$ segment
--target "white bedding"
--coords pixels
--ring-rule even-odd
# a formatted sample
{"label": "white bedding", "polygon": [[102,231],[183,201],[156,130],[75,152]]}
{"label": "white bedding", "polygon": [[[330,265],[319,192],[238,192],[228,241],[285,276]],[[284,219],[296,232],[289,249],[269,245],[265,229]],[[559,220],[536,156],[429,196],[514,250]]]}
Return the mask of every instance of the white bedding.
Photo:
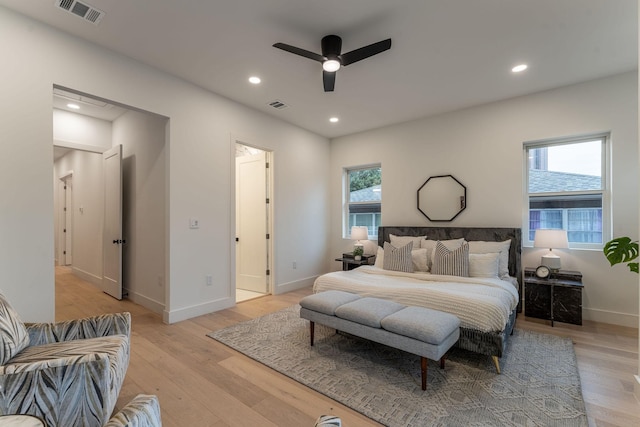
{"label": "white bedding", "polygon": [[374,266],[363,266],[350,271],[339,271],[325,274],[317,278],[314,284],[314,293],[329,290],[339,290],[356,293],[361,295],[392,300],[405,305],[421,306],[454,314],[461,320],[461,327],[488,332],[502,331],[508,320],[510,314],[518,304],[518,292],[512,283],[498,278],[478,278],[437,275],[426,273],[406,273],[384,270]]}

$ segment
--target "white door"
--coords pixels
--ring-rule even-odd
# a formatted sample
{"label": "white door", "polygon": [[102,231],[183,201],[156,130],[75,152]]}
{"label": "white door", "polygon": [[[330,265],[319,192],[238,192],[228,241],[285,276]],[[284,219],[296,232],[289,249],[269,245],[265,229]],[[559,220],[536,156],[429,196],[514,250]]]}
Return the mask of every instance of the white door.
{"label": "white door", "polygon": [[122,299],[122,247],[125,242],[122,235],[122,146],[119,145],[103,153],[104,187],[105,204],[104,209],[103,248],[103,276],[100,288],[106,293],[120,300]]}
{"label": "white door", "polygon": [[73,213],[72,198],[72,177],[68,176],[64,181],[63,189],[64,193],[63,224],[64,222],[63,231],[63,240],[64,244],[62,265],[72,265],[72,234],[73,226],[72,217]]}
{"label": "white door", "polygon": [[266,152],[236,158],[236,288],[263,293],[268,293],[267,268],[268,245],[267,228],[267,175]]}

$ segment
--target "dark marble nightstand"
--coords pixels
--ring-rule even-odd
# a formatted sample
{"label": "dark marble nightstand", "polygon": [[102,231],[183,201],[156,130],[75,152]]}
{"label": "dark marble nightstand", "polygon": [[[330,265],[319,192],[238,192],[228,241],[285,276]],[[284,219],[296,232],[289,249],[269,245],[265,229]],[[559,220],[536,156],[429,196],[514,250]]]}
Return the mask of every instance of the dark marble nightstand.
{"label": "dark marble nightstand", "polygon": [[551,326],[555,325],[553,321],[582,325],[582,291],[584,286],[582,282],[582,273],[574,271],[560,270],[546,279],[541,279],[535,276],[535,268],[525,268],[524,284],[525,288],[525,316],[551,320]]}

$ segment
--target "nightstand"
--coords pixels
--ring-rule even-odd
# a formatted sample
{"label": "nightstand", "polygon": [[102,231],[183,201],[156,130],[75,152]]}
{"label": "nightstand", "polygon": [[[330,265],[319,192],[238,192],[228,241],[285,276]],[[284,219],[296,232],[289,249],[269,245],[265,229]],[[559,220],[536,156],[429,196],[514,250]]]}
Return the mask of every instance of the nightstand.
{"label": "nightstand", "polygon": [[348,271],[356,268],[362,265],[366,265],[373,264],[375,260],[375,255],[362,255],[362,260],[355,260],[354,255],[350,254],[343,254],[342,258],[337,258],[334,260],[342,262],[342,267],[343,271]]}
{"label": "nightstand", "polygon": [[582,294],[583,286],[581,273],[576,271],[560,270],[546,279],[542,279],[535,276],[535,268],[525,268],[524,284],[525,288],[525,316],[551,320],[551,326],[555,325],[553,321],[582,325]]}

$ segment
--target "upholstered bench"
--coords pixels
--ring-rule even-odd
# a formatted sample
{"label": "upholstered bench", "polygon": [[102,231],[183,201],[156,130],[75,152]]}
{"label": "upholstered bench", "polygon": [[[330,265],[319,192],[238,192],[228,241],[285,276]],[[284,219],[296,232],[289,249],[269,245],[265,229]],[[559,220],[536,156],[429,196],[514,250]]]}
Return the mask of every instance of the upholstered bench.
{"label": "upholstered bench", "polygon": [[458,341],[460,321],[455,315],[421,307],[406,306],[389,300],[361,296],[347,292],[331,290],[304,297],[301,301],[300,317],[310,321],[310,344],[314,345],[314,326],[316,322],[347,333],[421,356],[422,390],[426,390],[427,368],[427,359],[440,361],[440,367],[444,369],[444,355]]}

